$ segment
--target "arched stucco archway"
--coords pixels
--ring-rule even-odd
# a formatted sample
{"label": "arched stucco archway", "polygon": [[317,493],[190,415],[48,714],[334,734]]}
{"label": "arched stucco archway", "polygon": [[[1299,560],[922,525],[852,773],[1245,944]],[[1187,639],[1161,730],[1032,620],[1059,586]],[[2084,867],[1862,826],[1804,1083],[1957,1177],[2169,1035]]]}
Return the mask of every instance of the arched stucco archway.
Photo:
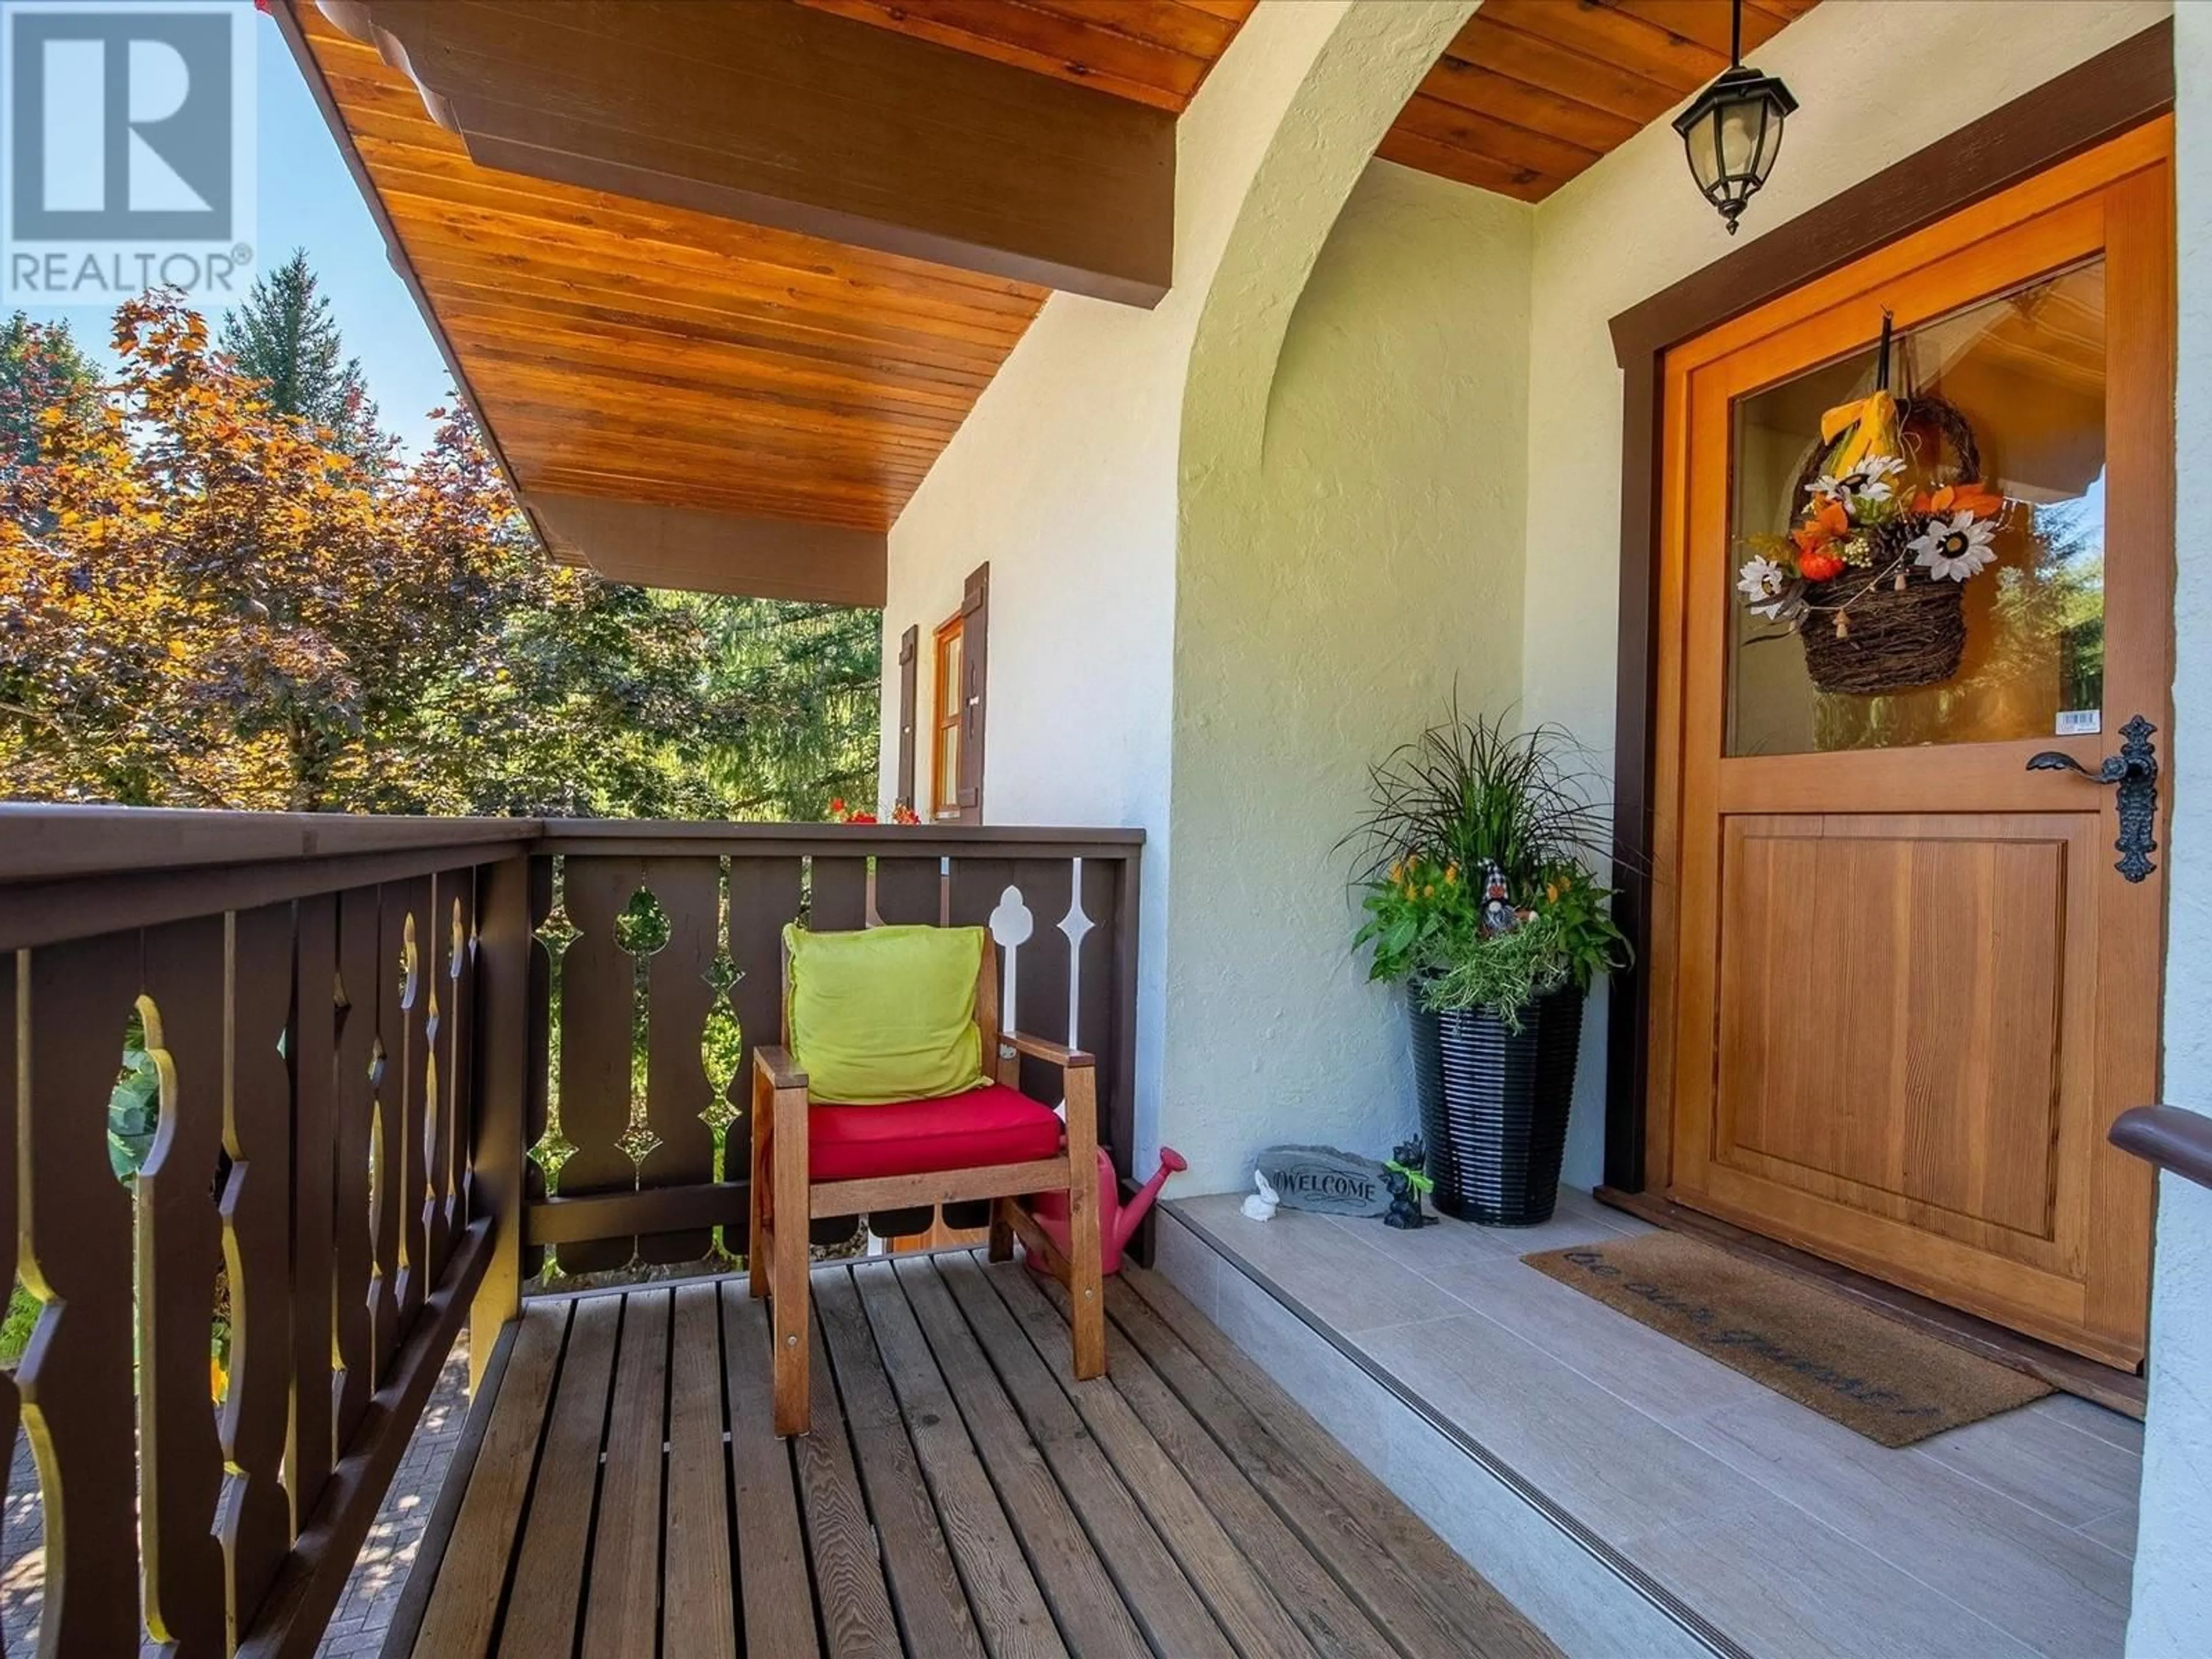
{"label": "arched stucco archway", "polygon": [[[1230,477],[1224,456],[1255,457],[1275,361],[1317,256],[1382,133],[1466,15],[1474,0],[1271,0],[1255,12],[1178,123],[1176,263],[1170,293],[1149,313],[1069,294],[1053,295],[891,530],[885,647],[909,623],[931,623],[957,604],[965,572],[992,562],[992,723],[985,795],[994,823],[1127,823],[1147,830],[1139,933],[1134,1152],[1145,1164],[1162,1136],[1187,1151],[1210,1142],[1206,1103],[1165,1119],[1170,896],[1180,850],[1170,733],[1190,709],[1175,684],[1178,563],[1184,556],[1186,477]],[[1184,1192],[1242,1181],[1232,1150],[1177,1183]],[[1202,1089],[1220,1057],[1200,1052],[1185,1062],[1185,1086]],[[896,730],[896,693],[886,686],[885,729]],[[1487,201],[1458,187],[1425,180],[1436,192]]]}
{"label": "arched stucco archway", "polygon": [[1311,36],[1302,78],[1250,165],[1198,308],[1183,392],[1178,459],[1170,865],[1160,1127],[1192,1163],[1194,1191],[1241,1185],[1255,1149],[1273,1140],[1324,1139],[1376,1154],[1411,1127],[1407,1053],[1394,1012],[1348,951],[1355,919],[1336,842],[1357,813],[1367,763],[1443,713],[1455,684],[1478,706],[1517,697],[1525,473],[1528,207],[1373,160],[1375,146],[1468,15],[1468,0],[1407,2],[1274,9],[1276,27]]}
{"label": "arched stucco archway", "polygon": [[1329,0],[1260,9],[1248,27],[1270,30],[1307,47],[1280,55],[1304,65],[1303,78],[1284,101],[1281,116],[1248,167],[1223,167],[1213,174],[1219,185],[1242,188],[1234,216],[1208,215],[1205,230],[1218,227],[1218,250],[1194,249],[1199,260],[1213,253],[1190,350],[1183,402],[1181,516],[1188,537],[1228,466],[1256,461],[1265,432],[1267,397],[1289,322],[1333,226],[1390,125],[1477,4],[1479,0]]}

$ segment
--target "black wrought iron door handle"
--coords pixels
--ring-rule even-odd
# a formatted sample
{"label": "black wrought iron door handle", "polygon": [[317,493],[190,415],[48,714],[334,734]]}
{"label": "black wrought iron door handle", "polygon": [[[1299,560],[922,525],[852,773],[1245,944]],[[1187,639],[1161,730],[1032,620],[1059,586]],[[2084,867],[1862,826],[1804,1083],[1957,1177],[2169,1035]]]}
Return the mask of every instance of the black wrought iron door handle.
{"label": "black wrought iron door handle", "polygon": [[2118,753],[2106,757],[2094,773],[2069,756],[2056,750],[2039,752],[2026,763],[2030,770],[2070,770],[2091,781],[2116,787],[2118,833],[2114,844],[2121,856],[2113,867],[2129,881],[2140,884],[2157,869],[2148,855],[2158,848],[2153,834],[2156,820],[2158,764],[2152,738],[2157,728],[2139,714],[2120,728],[2124,742]]}

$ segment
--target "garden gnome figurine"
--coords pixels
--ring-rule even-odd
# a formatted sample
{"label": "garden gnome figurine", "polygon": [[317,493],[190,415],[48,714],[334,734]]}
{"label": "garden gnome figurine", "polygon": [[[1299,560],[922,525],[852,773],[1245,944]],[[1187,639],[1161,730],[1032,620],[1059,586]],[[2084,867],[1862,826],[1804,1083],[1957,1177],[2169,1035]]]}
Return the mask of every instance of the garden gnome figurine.
{"label": "garden gnome figurine", "polygon": [[1480,912],[1480,932],[1486,939],[1511,932],[1519,927],[1521,919],[1510,899],[1504,873],[1499,866],[1494,861],[1486,863],[1484,899]]}

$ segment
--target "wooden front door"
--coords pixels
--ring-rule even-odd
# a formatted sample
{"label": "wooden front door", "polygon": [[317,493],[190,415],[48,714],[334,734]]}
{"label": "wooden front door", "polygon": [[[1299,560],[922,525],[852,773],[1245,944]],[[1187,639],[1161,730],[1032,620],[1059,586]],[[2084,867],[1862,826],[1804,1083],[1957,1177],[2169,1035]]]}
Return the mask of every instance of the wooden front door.
{"label": "wooden front door", "polygon": [[[2172,653],[2173,269],[2170,122],[2155,122],[1670,351],[1665,374],[1652,1084],[1653,1158],[1674,1199],[2103,1361],[2132,1367],[2143,1353],[2154,1191],[2148,1169],[2105,1143],[2116,1114],[2157,1097],[2163,877],[2122,874],[2117,790],[2035,757],[2056,752],[2094,773],[2139,714],[2166,755]],[[1850,655],[1816,676],[1805,637],[1754,613],[1736,587],[1743,564],[1764,552],[1794,569],[1774,538],[1803,520],[1823,412],[1874,390],[1885,312],[1895,321],[1889,375],[1900,395],[1939,398],[1964,415],[1984,484],[2004,502],[1985,568],[1958,585],[1966,646],[1941,680],[1900,690],[1911,655],[1849,605],[1802,614]],[[1908,422],[1909,487],[1956,457],[1941,427]],[[1876,567],[1889,555],[1861,544],[1854,562]]]}

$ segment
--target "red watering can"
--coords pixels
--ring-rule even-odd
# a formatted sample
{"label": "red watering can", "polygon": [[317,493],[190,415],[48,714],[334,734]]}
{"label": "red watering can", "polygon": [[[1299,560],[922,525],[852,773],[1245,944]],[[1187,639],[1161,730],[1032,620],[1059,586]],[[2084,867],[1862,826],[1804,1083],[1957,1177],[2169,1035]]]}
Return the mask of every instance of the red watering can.
{"label": "red watering can", "polygon": [[[1117,1177],[1107,1148],[1097,1151],[1103,1272],[1109,1275],[1119,1271],[1122,1250],[1152,1205],[1169,1175],[1186,1170],[1187,1161],[1170,1147],[1160,1147],[1160,1165],[1126,1206],[1119,1201]],[[1064,1255],[1070,1246],[1066,1194],[1048,1192],[1034,1196],[1030,1201],[1032,1215]]]}

